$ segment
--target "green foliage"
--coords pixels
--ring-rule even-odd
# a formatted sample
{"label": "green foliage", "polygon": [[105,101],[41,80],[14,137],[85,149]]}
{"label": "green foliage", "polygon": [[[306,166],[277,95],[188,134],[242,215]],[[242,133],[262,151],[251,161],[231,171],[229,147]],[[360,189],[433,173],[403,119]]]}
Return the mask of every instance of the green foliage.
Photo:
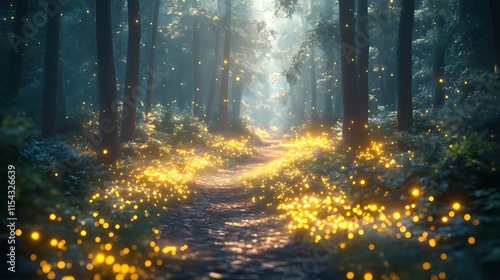
{"label": "green foliage", "polygon": [[[394,134],[390,128],[395,126],[395,116],[392,111],[373,119],[372,127],[379,127],[371,132],[372,143],[366,151],[355,152],[344,149],[332,141],[315,146],[316,140],[310,139],[303,148],[298,139],[287,156],[290,160],[268,167],[268,174],[246,182],[257,204],[270,206],[285,216],[296,237],[302,241],[318,243],[318,235],[324,247],[333,248],[335,263],[340,262],[343,269],[359,263],[369,271],[387,275],[395,271],[399,277],[431,277],[431,271],[446,271],[448,277],[476,277],[479,269],[485,279],[489,276],[486,266],[499,261],[496,223],[500,212],[500,180],[498,175],[499,143],[499,117],[498,78],[494,76],[484,76],[483,91],[475,91],[456,104],[450,103],[439,109],[421,111],[416,119],[416,127],[408,132]],[[365,213],[370,211],[370,204],[385,207],[384,215],[390,215],[399,209],[424,209],[424,215],[408,223],[403,222],[404,230],[396,228],[394,233],[389,228],[378,233],[367,229],[363,235],[350,240],[346,240],[344,232],[338,230],[325,241],[322,234],[323,227],[331,229],[331,220],[347,221],[355,224],[360,221],[351,213],[360,213],[352,210],[357,207]],[[435,234],[447,237],[439,241],[438,250],[428,250],[427,241],[416,240],[415,235],[430,230]],[[451,205],[458,201],[462,204],[454,219],[447,217],[447,223],[431,222],[449,214]],[[465,212],[478,219],[473,225],[464,221]],[[472,249],[466,241],[473,235],[479,242]],[[343,200],[342,204],[335,204],[324,197],[339,197]],[[365,248],[370,244],[376,244],[376,252],[384,252],[383,256]],[[433,264],[429,272],[421,268],[425,260]],[[466,252],[475,260],[472,264],[458,252]],[[447,257],[455,262],[442,262],[440,253],[447,252]],[[293,156],[305,152],[310,148],[309,156]],[[411,236],[405,240],[401,233],[411,232]],[[407,216],[418,215],[411,210]],[[485,225],[476,227],[481,220]],[[456,267],[456,263],[469,264]],[[339,243],[345,248],[338,249]]]}
{"label": "green foliage", "polygon": [[176,145],[191,144],[204,145],[208,139],[208,129],[206,124],[198,120],[190,114],[181,114],[173,112],[169,110],[162,110],[156,107],[149,117],[147,123],[139,128],[139,135],[147,134],[149,137],[156,138],[161,141],[165,141],[170,145]]}
{"label": "green foliage", "polygon": [[[6,168],[10,165],[15,166],[16,212],[19,217],[31,221],[35,220],[38,207],[44,207],[50,204],[48,198],[53,197],[59,194],[59,189],[45,176],[27,162],[23,156],[23,152],[26,146],[29,145],[28,137],[32,136],[35,132],[33,124],[27,119],[22,117],[3,116],[1,121],[0,130],[0,152],[2,156],[0,160],[1,167]],[[0,173],[0,180],[6,182],[7,168]],[[7,192],[0,193],[0,199],[7,201],[5,196]],[[7,213],[2,212],[2,217]],[[43,196],[39,195],[43,192]]]}
{"label": "green foliage", "polygon": [[31,122],[25,118],[21,117],[15,118],[11,116],[2,116],[0,130],[0,147],[2,156],[2,160],[15,160],[24,146],[24,142],[26,138],[34,133],[33,126]]}
{"label": "green foliage", "polygon": [[292,16],[295,12],[297,8],[298,4],[298,0],[275,0],[275,8],[276,6],[275,14],[278,15],[283,15],[289,18],[293,17]]}

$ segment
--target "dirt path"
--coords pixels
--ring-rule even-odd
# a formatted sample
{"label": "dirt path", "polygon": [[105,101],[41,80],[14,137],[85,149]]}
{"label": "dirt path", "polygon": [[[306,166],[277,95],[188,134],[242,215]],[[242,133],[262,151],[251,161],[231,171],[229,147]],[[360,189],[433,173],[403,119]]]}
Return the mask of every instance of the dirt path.
{"label": "dirt path", "polygon": [[166,279],[322,279],[319,275],[312,275],[302,268],[306,259],[310,258],[311,252],[298,244],[292,244],[284,227],[283,221],[279,220],[277,216],[253,207],[251,198],[237,182],[237,178],[243,173],[248,172],[282,155],[283,150],[278,141],[266,141],[263,146],[258,147],[257,154],[251,162],[228,169],[222,169],[212,174],[202,176],[195,183],[194,188],[197,193],[194,199],[181,205],[176,209],[172,210],[162,229],[166,240],[179,244],[187,244],[189,248],[186,258],[175,263],[167,265]]}

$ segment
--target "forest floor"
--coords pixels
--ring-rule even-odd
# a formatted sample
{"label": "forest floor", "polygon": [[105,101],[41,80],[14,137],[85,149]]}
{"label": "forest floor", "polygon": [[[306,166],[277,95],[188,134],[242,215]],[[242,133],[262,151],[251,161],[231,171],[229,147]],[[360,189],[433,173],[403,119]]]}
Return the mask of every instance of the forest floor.
{"label": "forest floor", "polygon": [[277,140],[265,140],[261,146],[257,148],[257,153],[245,163],[201,175],[192,186],[197,195],[169,210],[170,214],[166,219],[162,228],[163,238],[174,243],[186,243],[190,249],[179,258],[177,262],[166,265],[167,272],[156,272],[157,277],[163,275],[168,279],[323,279],[327,274],[331,280],[335,271],[328,271],[327,266],[303,270],[304,262],[312,257],[312,251],[300,243],[294,242],[285,228],[285,223],[277,213],[271,213],[266,209],[260,209],[252,203],[250,194],[246,192],[239,179],[243,175],[250,173],[267,163],[282,156],[285,150]]}

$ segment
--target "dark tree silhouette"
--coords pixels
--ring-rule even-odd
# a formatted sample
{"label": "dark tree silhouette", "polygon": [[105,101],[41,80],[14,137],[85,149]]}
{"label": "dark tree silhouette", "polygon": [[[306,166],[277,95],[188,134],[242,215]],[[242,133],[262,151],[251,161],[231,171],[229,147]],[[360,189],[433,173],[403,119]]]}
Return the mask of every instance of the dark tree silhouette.
{"label": "dark tree silhouette", "polygon": [[397,53],[398,88],[398,97],[397,114],[398,130],[403,131],[407,130],[413,126],[412,101],[412,39],[414,16],[414,0],[402,0],[400,20],[398,36]]}
{"label": "dark tree silhouette", "polygon": [[[193,60],[194,81],[193,90],[193,115],[201,119],[203,114],[202,105],[201,77],[200,73],[201,67],[200,52],[200,39],[199,30],[200,26],[199,21],[195,13],[193,21]],[[192,6],[194,10],[198,10],[198,0],[192,0]]]}
{"label": "dark tree silhouette", "polygon": [[118,135],[117,126],[118,118],[116,96],[116,79],[114,65],[111,20],[111,0],[96,0],[96,32],[97,54],[98,76],[98,87],[100,99],[99,132],[99,158],[102,163],[115,163],[119,156],[118,141]]}
{"label": "dark tree silhouette", "polygon": [[56,134],[57,103],[58,72],[59,48],[59,32],[60,14],[58,13],[53,16],[49,16],[47,25],[45,50],[44,73],[43,102],[42,113],[42,137],[54,137]]}
{"label": "dark tree silhouette", "polygon": [[123,108],[122,113],[122,120],[120,140],[123,142],[132,141],[134,140],[136,113],[136,106],[139,77],[140,51],[141,28],[140,15],[140,9],[139,0],[128,0],[128,22],[129,32],[128,37],[127,60],[125,83]]}
{"label": "dark tree silhouette", "polygon": [[233,108],[232,106],[233,117],[232,117],[234,122],[237,123],[240,118],[241,114],[242,92],[243,94],[243,83],[238,76],[233,84]]}
{"label": "dark tree silhouette", "polygon": [[325,118],[328,122],[333,121],[333,105],[334,81],[333,76],[334,68],[333,59],[329,58],[326,64],[327,75],[327,88],[324,96],[325,108]]}
{"label": "dark tree silhouette", "polygon": [[343,137],[345,142],[353,148],[357,149],[366,136],[362,136],[362,121],[360,117],[359,98],[358,88],[357,84],[356,59],[355,29],[354,6],[354,1],[350,0],[339,0],[339,14],[340,34],[342,53],[341,66],[342,64],[342,84],[343,106]]}
{"label": "dark tree silhouette", "polygon": [[495,62],[494,71],[499,73],[500,69],[500,1],[496,0],[489,0],[490,10],[491,20],[492,18],[493,33],[495,48],[494,52],[495,54]]}
{"label": "dark tree silhouette", "polygon": [[359,98],[359,107],[360,119],[362,123],[362,129],[367,130],[368,128],[368,112],[369,108],[368,105],[369,101],[368,74],[369,52],[369,42],[368,19],[368,0],[357,0],[357,30],[359,39],[356,43],[358,44],[357,63],[357,72],[358,80],[357,82]]}
{"label": "dark tree silhouette", "polygon": [[310,47],[310,65],[311,69],[310,74],[311,99],[311,119],[316,121],[317,117],[317,110],[316,112],[317,104],[317,84],[316,73],[315,52],[315,47],[313,42]]}
{"label": "dark tree silhouette", "polygon": [[224,39],[224,44],[223,59],[222,68],[221,91],[219,103],[219,129],[223,132],[227,130],[228,126],[228,99],[229,81],[230,59],[230,52],[231,30],[231,0],[226,0],[225,32]]}
{"label": "dark tree silhouette", "polygon": [[160,0],[154,0],[154,9],[152,27],[151,35],[150,50],[149,70],[147,82],[146,106],[146,116],[151,112],[152,104],[153,92],[155,85],[154,86],[155,76],[155,70],[156,50],[156,46],[158,19]]}
{"label": "dark tree silhouette", "polygon": [[[95,0],[87,0],[89,9],[89,12],[91,19],[89,26],[93,30],[97,29],[96,28],[96,5]],[[99,91],[97,82],[96,78],[92,83],[92,87],[93,93],[90,97],[91,102],[96,106],[100,105],[99,104]],[[90,44],[93,48],[89,51],[92,53],[93,57],[97,57],[97,45],[95,36],[91,36],[90,40]],[[92,73],[96,73],[97,71],[97,66],[96,64],[92,64],[89,69]]]}
{"label": "dark tree silhouette", "polygon": [[434,86],[433,93],[433,107],[440,107],[444,104],[445,100],[444,85],[445,80],[444,79],[445,55],[445,47],[443,33],[444,23],[444,19],[442,15],[438,15],[436,21],[437,36],[435,45],[434,49],[433,74],[433,82]]}
{"label": "dark tree silhouette", "polygon": [[16,8],[14,26],[14,32],[9,34],[9,39],[11,43],[12,47],[11,51],[10,70],[10,77],[7,89],[4,93],[3,97],[7,100],[11,100],[17,98],[19,92],[21,80],[22,72],[23,58],[25,45],[27,41],[22,34],[22,28],[24,23],[22,19],[25,18],[26,20],[28,13],[28,0],[17,0],[16,3]]}
{"label": "dark tree silhouette", "polygon": [[58,88],[57,93],[58,115],[58,119],[61,120],[65,119],[67,115],[67,98],[65,82],[65,74],[64,76],[65,68],[65,63],[63,59],[59,59],[58,70]]}
{"label": "dark tree silhouette", "polygon": [[215,27],[214,34],[215,32],[215,47],[214,62],[212,75],[210,83],[209,95],[207,104],[206,113],[206,119],[208,122],[212,122],[214,113],[214,104],[216,97],[216,88],[218,80],[220,67],[220,44],[221,32],[219,28]]}

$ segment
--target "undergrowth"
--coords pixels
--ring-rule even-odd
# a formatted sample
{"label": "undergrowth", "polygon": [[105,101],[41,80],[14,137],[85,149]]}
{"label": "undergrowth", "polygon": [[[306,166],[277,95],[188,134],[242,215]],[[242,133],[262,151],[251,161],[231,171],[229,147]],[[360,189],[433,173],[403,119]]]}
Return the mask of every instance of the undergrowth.
{"label": "undergrowth", "polygon": [[493,279],[497,276],[493,269],[500,261],[500,245],[496,237],[500,232],[495,225],[500,209],[500,199],[498,170],[499,146],[497,126],[482,125],[499,122],[498,97],[493,93],[476,93],[464,103],[423,112],[419,115],[416,128],[406,133],[389,133],[386,127],[393,123],[392,118],[373,119],[371,141],[368,147],[355,153],[344,150],[340,140],[335,135],[323,133],[296,137],[288,144],[289,150],[283,157],[265,166],[256,174],[242,178],[255,203],[278,211],[287,222],[287,229],[297,239],[312,245],[312,249],[326,252],[330,261],[349,279],[361,277],[379,279]]}
{"label": "undergrowth", "polygon": [[162,217],[168,214],[169,207],[192,196],[190,185],[201,171],[226,165],[234,161],[250,157],[254,151],[253,145],[249,138],[241,136],[230,138],[208,132],[206,125],[186,115],[166,114],[162,108],[156,108],[146,121],[139,121],[135,140],[121,145],[122,155],[116,165],[101,165],[97,163],[97,114],[84,104],[73,115],[78,117],[82,124],[55,138],[43,139],[38,136],[38,132],[28,119],[4,117],[0,131],[5,164],[15,164],[18,171],[17,192],[19,215],[17,238],[19,243],[18,266],[23,268],[22,273],[28,277],[42,277],[50,279],[92,279],[117,278],[141,279],[154,277],[157,267],[162,267],[163,263],[178,257],[179,253],[189,249],[187,244],[173,244],[161,238]]}

